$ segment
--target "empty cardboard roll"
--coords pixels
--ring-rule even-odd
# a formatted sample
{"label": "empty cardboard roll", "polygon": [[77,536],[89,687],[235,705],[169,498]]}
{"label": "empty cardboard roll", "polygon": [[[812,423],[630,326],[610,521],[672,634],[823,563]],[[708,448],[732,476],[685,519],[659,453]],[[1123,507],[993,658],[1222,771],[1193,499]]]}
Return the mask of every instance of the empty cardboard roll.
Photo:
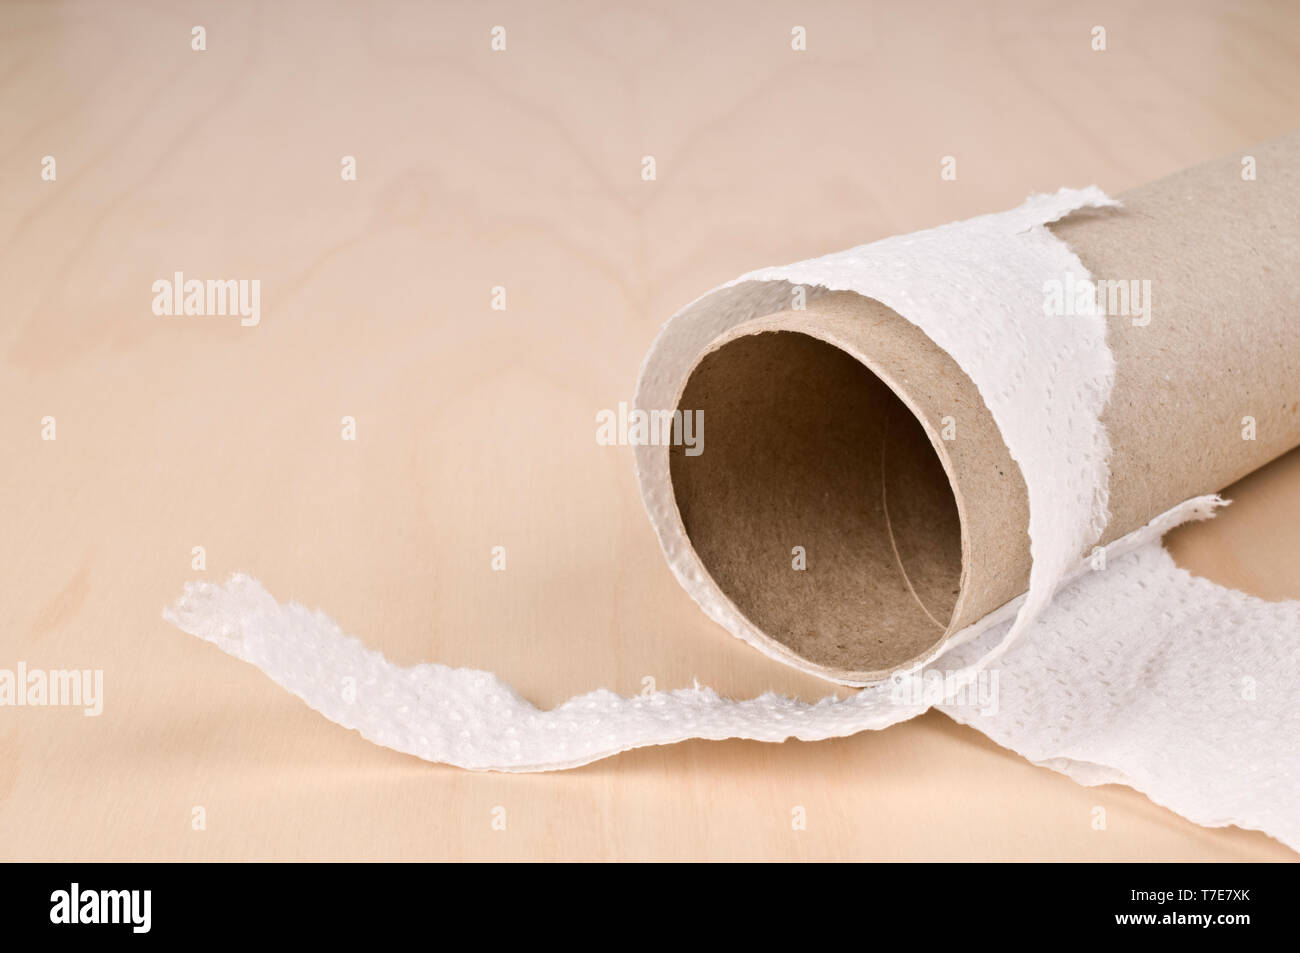
{"label": "empty cardboard roll", "polygon": [[[806,310],[761,317],[738,325],[714,340],[689,372],[677,406],[702,413],[708,425],[705,452],[690,457],[680,445],[668,449],[673,492],[686,534],[712,580],[755,627],[806,662],[842,677],[870,680],[923,655],[952,632],[1023,591],[1029,565],[1027,496],[1023,480],[977,390],[949,355],[912,324],[872,299],[841,292],[820,298]],[[1000,559],[984,558],[1001,545]]]}
{"label": "empty cardboard roll", "polygon": [[[677,409],[700,412],[708,423],[706,450],[695,457],[669,446],[668,469],[681,526],[705,574],[702,582],[739,614],[770,653],[836,681],[863,685],[923,659],[945,640],[1027,590],[1030,562],[1028,491],[991,415],[968,375],[915,325],[878,302],[847,291],[813,297],[806,309],[756,317],[729,328],[703,348],[681,381]],[[1052,227],[1108,292],[1107,335],[1117,368],[1104,420],[1110,440],[1110,519],[1098,543],[1112,542],[1186,499],[1221,489],[1300,443],[1300,133],[1249,150],[1259,174],[1247,179],[1239,154],[1197,167],[1120,196],[1123,208],[1077,213]]]}

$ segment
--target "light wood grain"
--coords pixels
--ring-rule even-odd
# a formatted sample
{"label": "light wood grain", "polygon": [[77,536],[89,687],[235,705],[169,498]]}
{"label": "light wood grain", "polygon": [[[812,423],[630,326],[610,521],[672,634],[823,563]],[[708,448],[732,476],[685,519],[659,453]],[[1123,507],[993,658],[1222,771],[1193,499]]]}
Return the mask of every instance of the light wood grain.
{"label": "light wood grain", "polygon": [[[396,755],[327,722],[255,671],[165,624],[159,614],[187,579],[250,571],[277,596],[319,607],[399,663],[433,660],[494,670],[540,706],[601,686],[627,693],[701,682],[738,697],[773,689],[813,699],[830,689],[765,659],[707,621],[670,577],[639,503],[628,450],[594,444],[594,412],[630,398],[638,365],[660,323],[679,306],[738,273],[1016,204],[1030,191],[1094,182],[1114,192],[1289,129],[1300,115],[1300,8],[1282,4],[614,4],[375,5],[92,3],[0,6],[0,490],[0,664],[104,669],[105,713],[0,709],[0,857],[42,859],[390,858],[395,859],[1296,859],[1261,833],[1198,828],[1124,787],[1083,788],[933,714],[882,732],[819,744],[693,743],[632,753],[576,771],[538,777],[473,774]],[[1171,546],[1184,566],[1269,598],[1300,597],[1300,458],[1293,454],[1233,491],[1239,502],[1215,522],[1179,530]],[[193,277],[261,279],[262,323],[153,316],[151,283],[180,269]],[[507,546],[507,572],[489,570],[491,546]],[[957,182],[939,180],[942,156],[958,157]],[[341,156],[357,156],[359,180],[341,181]],[[1094,24],[1107,26],[1108,51],[1089,49]],[[489,49],[494,24],[507,26],[507,52]],[[807,27],[808,51],[790,50],[792,26]],[[192,25],[207,27],[207,51],[190,50]],[[641,156],[656,156],[658,180],[641,181]],[[358,441],[340,440],[342,416],[357,418]],[[42,156],[56,156],[57,181],[40,180]],[[507,287],[508,310],[489,308],[494,285]],[[57,418],[57,441],[39,439],[43,416]],[[1107,808],[1108,830],[1091,829],[1093,805]],[[208,552],[206,573],[189,568],[196,545]],[[791,830],[793,807],[807,810],[807,831]],[[193,807],[206,808],[207,830],[191,830]],[[507,830],[491,829],[494,807],[506,808]]]}

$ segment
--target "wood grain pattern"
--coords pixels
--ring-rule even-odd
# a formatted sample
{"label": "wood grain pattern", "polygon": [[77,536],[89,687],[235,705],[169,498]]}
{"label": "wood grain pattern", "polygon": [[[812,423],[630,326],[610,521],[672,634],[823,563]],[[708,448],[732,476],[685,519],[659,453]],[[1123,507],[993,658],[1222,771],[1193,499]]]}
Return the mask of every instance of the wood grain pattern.
{"label": "wood grain pattern", "polygon": [[[1113,192],[1288,130],[1300,114],[1300,7],[1261,3],[1038,4],[668,3],[635,8],[595,3],[463,5],[79,3],[0,6],[0,515],[0,666],[103,668],[106,710],[98,719],[61,709],[0,709],[0,857],[7,859],[690,859],[1296,859],[1261,833],[1200,829],[1124,787],[1083,788],[933,714],[876,734],[817,744],[685,743],[546,777],[473,774],[396,755],[326,722],[254,670],[171,628],[159,616],[187,579],[250,571],[278,597],[317,606],[402,664],[427,660],[492,669],[541,706],[602,685],[626,693],[702,682],[739,697],[772,689],[816,699],[829,687],[770,662],[708,622],[670,577],[639,504],[628,450],[594,444],[594,412],[630,398],[638,365],[660,323],[681,304],[738,273],[1016,204],[1030,191],[1095,182]],[[1300,597],[1300,458],[1294,453],[1234,488],[1238,503],[1216,521],[1178,530],[1170,546],[1192,570],[1269,598]],[[151,283],[178,270],[192,277],[261,279],[261,322],[153,316]],[[493,545],[507,546],[508,571],[489,570]],[[1089,30],[1105,24],[1109,49],[1092,52]],[[958,158],[957,182],[939,180],[944,155]],[[792,26],[807,27],[808,51],[791,51]],[[489,30],[507,27],[507,51],[491,51]],[[358,181],[341,180],[342,156],[356,156]],[[340,440],[342,416],[357,419],[358,440]],[[641,181],[642,156],[656,156],[657,180]],[[193,546],[206,547],[207,572],[191,571]],[[490,309],[492,287],[507,288],[507,311]],[[44,416],[57,418],[57,441],[40,439]],[[206,27],[207,50],[191,50],[193,25]],[[1107,831],[1091,829],[1093,806],[1107,808]],[[43,156],[56,157],[57,180],[41,180]],[[206,809],[206,831],[191,830],[193,807]],[[794,807],[806,809],[807,831],[791,830]]]}

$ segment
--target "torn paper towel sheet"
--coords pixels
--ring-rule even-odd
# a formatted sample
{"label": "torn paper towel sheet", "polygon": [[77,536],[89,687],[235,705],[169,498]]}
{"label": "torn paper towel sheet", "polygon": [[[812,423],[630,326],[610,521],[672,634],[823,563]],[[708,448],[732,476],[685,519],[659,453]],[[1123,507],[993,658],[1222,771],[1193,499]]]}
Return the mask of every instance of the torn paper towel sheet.
{"label": "torn paper towel sheet", "polygon": [[[1190,575],[1156,541],[1109,563],[1104,572],[1089,573],[1063,589],[1032,629],[998,664],[998,709],[987,715],[970,703],[937,707],[1035,763],[1057,770],[1086,785],[1124,783],[1198,824],[1259,830],[1300,851],[1300,703],[1295,688],[1300,682],[1300,601],[1267,602]],[[952,666],[978,658],[985,647],[977,643],[951,652]]]}
{"label": "torn paper towel sheet", "polygon": [[[1208,515],[1214,500],[1199,500],[1108,547],[1105,572],[1076,567],[1077,576],[976,688],[946,705],[943,691],[930,691],[951,670],[919,672],[914,683],[895,680],[864,689],[850,698],[809,704],[771,694],[744,701],[726,700],[705,687],[629,697],[602,690],[574,698],[550,711],[537,710],[492,673],[430,664],[402,668],[345,633],[324,613],[276,601],[256,580],[238,574],[223,585],[192,582],[166,619],[258,668],[326,717],[380,745],[435,762],[482,770],[537,771],[577,767],[630,749],[694,739],[820,740],[888,726],[921,713],[932,704],[1029,759],[1089,784],[1124,783],[1199,824],[1258,829],[1300,849],[1300,762],[1293,739],[1300,737],[1300,709],[1292,690],[1300,680],[1300,655],[1286,649],[1300,641],[1300,602],[1271,603],[1195,578],[1174,565],[1158,538],[1175,523]],[[1011,613],[954,644],[944,664],[960,668],[1006,637]],[[1152,605],[1158,605],[1162,626],[1151,626]]]}

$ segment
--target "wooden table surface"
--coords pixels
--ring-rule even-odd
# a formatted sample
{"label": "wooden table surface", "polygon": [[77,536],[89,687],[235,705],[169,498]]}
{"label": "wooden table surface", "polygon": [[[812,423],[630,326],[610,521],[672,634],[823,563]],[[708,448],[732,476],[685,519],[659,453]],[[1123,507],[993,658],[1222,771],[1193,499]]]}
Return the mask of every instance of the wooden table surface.
{"label": "wooden table surface", "polygon": [[[438,661],[493,670],[542,707],[600,686],[628,693],[700,682],[741,698],[772,689],[814,700],[833,688],[766,659],[708,621],[670,576],[640,504],[629,450],[595,444],[594,412],[631,398],[639,363],[661,323],[682,304],[742,272],[1014,205],[1030,192],[1095,183],[1114,192],[1283,132],[1300,122],[1300,7],[1278,3],[694,3],[261,4],[17,3],[0,6],[0,667],[103,669],[103,715],[56,708],[0,708],[0,856],[4,859],[1297,859],[1262,833],[1199,828],[1125,787],[1083,788],[934,713],[888,730],[824,743],[695,742],[637,752],[550,776],[475,774],[402,756],[329,723],[252,668],[176,630],[159,616],[187,580],[249,571],[278,597],[317,606],[397,662]],[[1170,547],[1192,571],[1270,598],[1300,598],[1300,456],[1292,453],[1230,491],[1238,502],[1214,522],[1177,530]],[[154,316],[152,282],[180,271],[190,277],[260,279],[260,320]],[[496,545],[507,547],[507,571],[488,565]],[[940,179],[942,157],[956,158],[957,180]],[[341,440],[342,417],[356,419],[357,440]],[[492,50],[492,27],[505,26],[506,50]],[[1093,26],[1106,27],[1106,50],[1093,51]],[[806,28],[807,50],[792,50],[794,27]]]}

